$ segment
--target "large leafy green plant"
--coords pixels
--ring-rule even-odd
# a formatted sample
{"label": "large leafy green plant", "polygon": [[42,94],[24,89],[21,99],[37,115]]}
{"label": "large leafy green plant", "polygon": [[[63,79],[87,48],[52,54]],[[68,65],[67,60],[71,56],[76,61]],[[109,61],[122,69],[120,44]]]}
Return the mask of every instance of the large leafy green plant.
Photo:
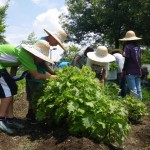
{"label": "large leafy green plant", "polygon": [[109,69],[111,71],[117,70],[118,69],[118,65],[116,61],[112,61],[114,62],[108,63],[110,64]]}
{"label": "large leafy green plant", "polygon": [[102,86],[97,78],[95,78],[95,74],[88,68],[84,66],[81,70],[75,67],[65,67],[57,71],[59,77],[56,79],[51,79],[47,80],[43,87],[43,90],[40,89],[42,96],[39,96],[40,91],[37,96],[34,97],[38,99],[37,110],[37,118],[40,120],[46,120],[52,122],[58,125],[66,124],[71,134],[79,135],[84,135],[102,142],[111,143],[115,142],[121,145],[123,140],[127,135],[130,128],[128,122],[128,111],[124,107],[120,101],[112,101],[108,96],[103,93]]}
{"label": "large leafy green plant", "polygon": [[126,96],[126,98],[122,99],[119,95],[120,90],[118,86],[114,83],[113,84],[111,83],[105,83],[105,87],[103,89],[103,93],[109,97],[109,100],[110,98],[113,102],[114,100],[116,101],[120,101],[128,111],[128,119],[131,121],[137,122],[142,118],[140,117],[148,115],[148,111],[146,106],[145,103],[144,103],[138,99],[133,97],[129,95]]}

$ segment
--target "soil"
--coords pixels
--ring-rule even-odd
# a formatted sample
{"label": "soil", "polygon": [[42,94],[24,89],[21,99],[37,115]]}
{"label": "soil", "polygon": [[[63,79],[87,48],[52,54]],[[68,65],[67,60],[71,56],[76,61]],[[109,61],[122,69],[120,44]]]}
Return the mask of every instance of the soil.
{"label": "soil", "polygon": [[[0,150],[113,150],[117,149],[132,150],[150,150],[150,116],[143,117],[139,123],[132,125],[132,128],[128,137],[124,142],[122,148],[118,148],[111,146],[106,145],[101,143],[97,143],[87,138],[83,137],[75,137],[68,134],[66,129],[62,126],[61,128],[55,127],[50,127],[44,124],[40,124],[32,125],[27,122],[27,120],[25,120],[25,116],[27,112],[28,104],[25,97],[25,94],[19,95],[19,99],[15,100],[14,107],[14,113],[16,117],[20,118],[22,122],[26,124],[25,129],[21,130],[18,130],[18,134],[14,136],[11,136],[4,133],[0,132]],[[147,103],[148,108],[149,106],[149,112],[150,110],[150,103]]]}

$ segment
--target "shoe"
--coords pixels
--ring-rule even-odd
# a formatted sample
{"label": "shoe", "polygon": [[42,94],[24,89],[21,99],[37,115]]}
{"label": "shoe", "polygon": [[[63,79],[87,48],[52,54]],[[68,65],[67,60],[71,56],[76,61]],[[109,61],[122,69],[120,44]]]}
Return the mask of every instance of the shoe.
{"label": "shoe", "polygon": [[27,114],[26,117],[30,124],[38,124],[38,121],[36,119],[35,114],[32,109],[29,109]]}
{"label": "shoe", "polygon": [[26,117],[28,120],[35,120],[35,115],[32,109],[29,109],[27,114]]}
{"label": "shoe", "polygon": [[24,126],[18,119],[14,117],[15,118],[9,119],[7,119],[7,123],[10,127],[19,129],[23,129],[24,127]]}
{"label": "shoe", "polygon": [[4,120],[0,120],[0,130],[8,134],[10,134],[10,135],[15,133],[15,131],[9,127],[9,125],[7,123],[6,119],[2,119]]}

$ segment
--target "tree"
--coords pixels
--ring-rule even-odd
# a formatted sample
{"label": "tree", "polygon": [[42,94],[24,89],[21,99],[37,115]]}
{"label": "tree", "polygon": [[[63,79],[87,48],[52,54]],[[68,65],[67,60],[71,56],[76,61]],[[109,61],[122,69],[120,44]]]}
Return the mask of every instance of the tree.
{"label": "tree", "polygon": [[8,7],[8,4],[2,7],[0,7],[0,44],[2,44],[7,43],[5,39],[5,36],[2,34],[4,33],[6,28],[5,21],[6,15],[6,11]]}
{"label": "tree", "polygon": [[59,62],[66,61],[71,62],[71,61],[76,53],[79,51],[79,48],[74,45],[70,45],[67,50],[68,51],[65,51],[61,56],[61,60],[60,58]]}
{"label": "tree", "polygon": [[29,34],[26,40],[22,40],[22,42],[20,43],[25,44],[31,44],[31,45],[35,43],[37,40],[37,38],[34,32],[33,32]]}
{"label": "tree", "polygon": [[[79,42],[84,39],[85,35],[90,33],[94,33],[98,36],[97,37],[95,42],[100,43],[106,44],[113,47],[118,48],[119,48],[119,43],[118,39],[122,38],[128,30],[132,30],[135,31],[138,36],[141,35],[147,39],[143,39],[143,43],[145,44],[149,44],[149,43],[145,41],[148,41],[150,33],[149,27],[150,25],[150,19],[145,18],[150,18],[149,9],[150,5],[150,1],[146,0],[135,0],[137,1],[132,0],[128,1],[120,0],[66,0],[66,3],[68,7],[68,14],[62,14],[61,17],[61,21],[63,25],[64,28],[68,31],[70,38],[77,42],[77,43],[81,43]],[[141,22],[145,20],[144,19],[146,19],[146,23],[142,28],[141,26]],[[144,36],[143,36],[143,32],[144,32]]]}

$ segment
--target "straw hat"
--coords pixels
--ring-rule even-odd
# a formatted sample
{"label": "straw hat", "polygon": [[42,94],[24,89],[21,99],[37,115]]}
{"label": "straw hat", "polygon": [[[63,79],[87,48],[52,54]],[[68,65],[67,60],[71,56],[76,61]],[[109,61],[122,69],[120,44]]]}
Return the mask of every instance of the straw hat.
{"label": "straw hat", "polygon": [[64,41],[66,40],[67,36],[66,32],[62,29],[57,31],[58,32],[50,32],[45,29],[44,30],[47,34],[52,36],[56,39],[60,46],[63,50],[67,50],[66,49],[63,44]]}
{"label": "straw hat", "polygon": [[44,40],[40,40],[38,41],[33,45],[21,44],[21,47],[28,51],[29,52],[43,60],[53,64],[55,63],[48,57],[49,55],[50,46],[48,42]]}
{"label": "straw hat", "polygon": [[143,38],[136,37],[135,32],[130,30],[131,31],[126,32],[126,34],[124,38],[118,40],[122,41],[126,41],[137,40],[141,40]]}
{"label": "straw hat", "polygon": [[94,61],[99,62],[110,62],[115,61],[115,57],[113,55],[109,54],[107,48],[104,46],[98,46],[95,52],[88,52],[87,54],[88,58]]}

